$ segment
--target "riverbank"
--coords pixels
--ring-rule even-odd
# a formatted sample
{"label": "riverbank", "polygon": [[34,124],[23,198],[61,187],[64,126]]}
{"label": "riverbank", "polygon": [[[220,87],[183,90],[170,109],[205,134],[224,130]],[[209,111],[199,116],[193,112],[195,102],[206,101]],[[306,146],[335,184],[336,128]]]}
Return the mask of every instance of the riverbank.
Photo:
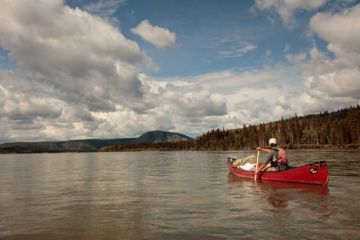
{"label": "riverbank", "polygon": [[[245,150],[243,151],[250,150],[254,150],[257,148],[255,147],[231,148],[183,148],[183,149],[164,147],[147,147],[132,145],[128,147],[127,145],[116,148],[108,147],[101,149],[98,151],[32,151],[1,151],[0,149],[0,154],[30,154],[35,153],[33,154],[40,153],[79,153],[102,152],[144,152],[165,151],[232,151]],[[296,145],[284,145],[280,147],[287,149],[299,150],[304,149],[327,149],[331,150],[331,149],[335,150],[340,149],[360,149],[360,144],[349,144],[327,145],[303,144]]]}
{"label": "riverbank", "polygon": [[[158,148],[154,147],[146,147],[133,145],[131,146],[122,146],[115,149],[110,147],[108,148],[101,149],[100,152],[130,152],[153,151],[225,151],[248,150],[254,150],[257,148],[255,147],[232,148],[197,148],[199,149],[194,148],[190,148],[178,149],[163,147]],[[360,149],[360,144],[344,144],[330,145],[302,144],[298,144],[296,145],[285,145],[281,146],[282,148],[287,149],[294,149],[298,150],[305,149]]]}

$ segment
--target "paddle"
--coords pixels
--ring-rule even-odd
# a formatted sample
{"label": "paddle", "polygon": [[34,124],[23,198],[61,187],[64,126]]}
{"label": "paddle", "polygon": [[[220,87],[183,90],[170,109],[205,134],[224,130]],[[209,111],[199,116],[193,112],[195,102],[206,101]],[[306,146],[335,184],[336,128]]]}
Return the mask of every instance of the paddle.
{"label": "paddle", "polygon": [[257,172],[258,168],[259,154],[259,152],[261,151],[257,150],[257,157],[255,171],[254,179],[256,182],[257,178]]}

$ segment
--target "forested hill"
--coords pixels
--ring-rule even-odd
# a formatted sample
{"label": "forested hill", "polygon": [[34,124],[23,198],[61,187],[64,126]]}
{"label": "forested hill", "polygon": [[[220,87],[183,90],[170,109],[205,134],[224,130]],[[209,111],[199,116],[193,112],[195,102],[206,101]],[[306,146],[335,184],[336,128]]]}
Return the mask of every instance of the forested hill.
{"label": "forested hill", "polygon": [[348,108],[333,112],[326,112],[298,117],[298,116],[273,122],[254,125],[243,126],[243,128],[226,130],[227,129],[214,129],[205,133],[193,140],[168,143],[142,144],[133,144],[107,148],[101,150],[110,151],[141,150],[230,150],[250,148],[254,148],[257,146],[266,146],[269,138],[275,137],[278,141],[279,145],[288,148],[315,148],[327,146],[335,146],[360,147],[360,106]]}
{"label": "forested hill", "polygon": [[170,132],[158,131],[147,132],[136,138],[103,139],[93,139],[75,140],[52,142],[22,142],[8,143],[0,144],[0,153],[31,153],[54,152],[93,152],[98,151],[102,148],[116,145],[117,146],[133,144],[147,144],[165,142],[171,142],[182,141],[191,139],[191,138],[182,134]]}
{"label": "forested hill", "polygon": [[245,126],[241,129],[223,130],[218,129],[209,131],[196,139],[196,149],[227,149],[254,148],[257,146],[266,146],[268,139],[274,137],[278,140],[278,144],[289,148],[304,147],[316,147],[322,145],[352,145],[356,146],[360,145],[360,106],[357,106],[329,113],[327,112],[299,117],[297,116],[284,120],[256,125]]}

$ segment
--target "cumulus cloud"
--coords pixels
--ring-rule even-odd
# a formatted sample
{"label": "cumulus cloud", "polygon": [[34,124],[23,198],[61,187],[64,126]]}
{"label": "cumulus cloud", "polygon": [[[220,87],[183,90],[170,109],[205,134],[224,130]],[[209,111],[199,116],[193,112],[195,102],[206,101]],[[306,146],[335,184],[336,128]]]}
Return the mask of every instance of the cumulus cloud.
{"label": "cumulus cloud", "polygon": [[[210,128],[210,126],[215,124],[208,119],[220,119],[227,114],[227,101],[222,95],[216,92],[212,92],[207,86],[200,85],[198,81],[193,78],[180,78],[169,81],[157,79],[153,79],[147,76],[143,76],[142,78],[147,88],[147,96],[148,102],[155,106],[149,113],[155,116],[155,119],[160,118],[169,126],[172,125],[174,131],[184,131],[199,134],[206,129]],[[165,115],[168,121],[164,121]]]}
{"label": "cumulus cloud", "polygon": [[[262,122],[272,120],[276,120],[284,116],[288,116],[294,113],[287,104],[291,99],[280,96],[287,95],[299,86],[293,83],[294,73],[299,75],[296,80],[301,77],[301,72],[292,67],[284,66],[274,66],[271,68],[265,68],[248,71],[243,71],[229,70],[188,77],[182,77],[166,79],[162,79],[162,82],[147,79],[148,83],[153,82],[150,91],[159,96],[159,99],[164,99],[156,110],[159,112],[165,112],[172,116],[174,116],[172,122],[182,124],[176,124],[177,127],[181,126],[186,129],[199,134],[206,129],[222,127],[231,128],[238,128],[245,124]],[[198,105],[199,109],[192,109]]]}
{"label": "cumulus cloud", "polygon": [[[46,140],[57,140],[87,138],[131,137],[148,130],[159,129],[181,131],[190,126],[186,132],[202,132],[207,122],[201,119],[211,117],[221,117],[226,114],[226,102],[220,95],[212,93],[201,87],[187,84],[175,83],[170,84],[146,78],[143,72],[157,70],[157,66],[136,43],[128,39],[116,28],[103,19],[80,9],[73,9],[65,5],[63,1],[40,1],[37,5],[24,0],[18,1],[1,1],[0,18],[0,48],[4,49],[11,60],[15,63],[13,69],[0,69],[0,125],[1,141]],[[162,47],[169,43],[160,42]],[[164,29],[160,29],[160,36]]]}
{"label": "cumulus cloud", "polygon": [[61,103],[55,98],[51,98],[50,96],[42,94],[37,88],[41,85],[33,85],[29,84],[29,80],[23,78],[22,76],[10,71],[4,71],[0,73],[0,114],[2,118],[8,118],[14,120],[22,120],[38,118],[51,119],[60,116],[62,110]]}
{"label": "cumulus cloud", "polygon": [[43,1],[36,4],[21,0],[19,1],[5,1],[0,11],[0,46],[8,51],[10,56],[22,70],[27,71],[36,76],[37,80],[46,84],[53,88],[58,97],[65,101],[81,103],[90,109],[106,111],[113,110],[116,104],[119,103],[137,108],[132,104],[142,97],[142,87],[137,75],[140,70],[137,64],[142,64],[150,67],[154,66],[151,59],[143,52],[136,43],[127,39],[115,28],[103,20],[79,9],[72,9],[63,5],[63,1]]}
{"label": "cumulus cloud", "polygon": [[[219,127],[236,128],[245,124],[273,120],[292,115],[332,109],[337,107],[360,103],[359,68],[359,5],[342,12],[332,13],[318,13],[309,21],[312,32],[328,43],[328,52],[322,52],[315,46],[308,52],[293,54],[287,48],[285,52],[286,57],[293,66],[274,65],[251,70],[227,70],[188,77],[175,77],[167,79],[152,78],[145,72],[159,69],[141,48],[134,42],[128,39],[116,28],[103,18],[82,10],[69,8],[60,0],[49,1],[41,0],[36,5],[24,0],[14,1],[0,1],[0,46],[14,64],[13,68],[0,69],[0,142],[32,140],[56,140],[90,138],[132,137],[149,130],[159,129],[188,133],[195,136],[209,129]],[[153,26],[147,21],[143,21],[136,29],[143,33],[155,35],[148,38],[160,48],[175,45],[176,35],[165,29]],[[237,50],[232,53],[245,54],[255,49],[255,44],[238,40]],[[313,9],[294,4],[290,16],[298,9]],[[299,79],[303,79],[303,85],[295,84]],[[114,4],[122,1],[108,1]],[[146,28],[140,31],[142,23]]]}
{"label": "cumulus cloud", "polygon": [[352,8],[336,14],[332,13],[319,13],[312,17],[310,21],[310,26],[313,31],[320,37],[328,42],[328,50],[333,52],[338,58],[346,58],[343,60],[346,60],[360,63],[360,43],[360,19],[359,21],[360,13],[360,3]]}
{"label": "cumulus cloud", "polygon": [[292,25],[294,22],[294,15],[296,11],[301,10],[310,10],[317,9],[323,5],[325,4],[326,0],[255,0],[255,7],[263,11],[272,11],[279,15],[284,23],[288,25]]}
{"label": "cumulus cloud", "polygon": [[174,84],[168,84],[159,91],[158,99],[164,102],[163,104],[176,114],[187,117],[199,117],[215,115],[222,115],[226,114],[226,107],[225,100],[218,94],[211,94],[207,91],[203,89],[198,87],[188,86],[178,86]]}
{"label": "cumulus cloud", "polygon": [[242,124],[257,124],[262,122],[266,122],[278,120],[282,117],[286,117],[294,115],[296,111],[292,102],[296,102],[295,98],[297,97],[296,87],[284,83],[284,81],[280,81],[276,83],[267,82],[257,86],[250,86],[239,89],[236,93],[226,96],[226,99],[233,104],[229,104],[229,116],[232,116],[232,119],[238,120],[231,124],[237,127],[242,127]]}
{"label": "cumulus cloud", "polygon": [[256,87],[261,84],[268,83],[272,84],[277,82],[283,79],[290,79],[293,75],[297,73],[295,69],[290,67],[282,66],[272,66],[271,68],[267,67],[256,69],[241,71],[231,70],[227,70],[210,73],[192,77],[185,81],[192,82],[196,82],[200,85],[204,86],[212,92],[220,93],[224,95],[228,95],[232,94],[242,88],[245,88],[250,86],[254,86]]}
{"label": "cumulus cloud", "polygon": [[[119,109],[119,111],[109,112],[99,112],[93,113],[94,118],[104,120],[97,128],[94,133],[96,136],[105,137],[118,137],[117,133],[121,132],[125,136],[135,136],[147,131],[158,129],[186,133],[195,136],[202,133],[204,129],[208,129],[214,126],[218,126],[219,122],[213,120],[209,122],[209,119],[222,119],[227,113],[226,104],[226,100],[219,95],[210,93],[206,90],[194,86],[170,83],[163,84],[156,81],[149,81],[151,90],[147,93],[147,97],[154,107],[149,111],[144,114],[138,114],[131,110],[126,108]],[[196,93],[195,89],[201,91]]]}
{"label": "cumulus cloud", "polygon": [[310,21],[310,26],[314,33],[329,43],[326,48],[336,56],[334,58],[328,57],[326,54],[322,53],[315,47],[308,53],[310,59],[307,63],[298,64],[304,71],[306,96],[311,96],[313,101],[317,100],[320,102],[324,100],[328,103],[336,104],[338,107],[351,104],[360,104],[360,83],[359,79],[360,73],[360,4],[355,6],[342,12],[335,13],[319,13],[312,17]]}
{"label": "cumulus cloud", "polygon": [[53,138],[57,139],[82,137],[91,135],[91,131],[101,123],[92,117],[92,112],[116,111],[118,104],[139,113],[149,108],[143,101],[143,85],[137,76],[144,68],[157,69],[152,61],[139,47],[136,43],[125,38],[117,29],[104,20],[79,9],[73,9],[65,5],[63,1],[40,1],[35,4],[25,1],[18,1],[1,1],[0,18],[0,48],[5,49],[9,57],[16,64],[16,68],[10,71],[1,70],[0,83],[1,126],[10,126],[10,133],[5,135],[12,139],[20,138],[21,134],[14,134],[20,128],[35,126],[41,129],[36,132],[32,131],[23,132],[23,139],[32,134],[32,140],[41,135],[43,139]]}
{"label": "cumulus cloud", "polygon": [[166,48],[175,45],[176,41],[176,35],[175,33],[168,30],[169,29],[162,28],[158,26],[154,26],[146,19],[141,22],[138,26],[130,30],[133,32],[133,33],[141,37],[143,40],[148,42],[158,48]]}
{"label": "cumulus cloud", "polygon": [[[358,5],[340,12],[332,13],[325,12],[315,14],[310,20],[310,27],[314,34],[327,42],[327,48],[328,52],[321,52],[315,44],[308,52],[302,52],[295,55],[286,50],[286,57],[293,65],[297,69],[302,72],[303,86],[295,90],[296,91],[293,95],[281,94],[278,102],[275,102],[272,109],[276,109],[286,115],[293,113],[304,114],[335,109],[352,105],[360,104],[360,49],[359,45],[360,39],[360,5]],[[286,98],[288,100],[286,105],[281,104],[280,98]]]}
{"label": "cumulus cloud", "polygon": [[47,89],[48,86],[35,80],[30,77],[25,78],[23,75],[12,71],[2,71],[0,74],[0,118],[2,137],[3,141],[49,140],[57,140],[73,138],[83,138],[87,135],[80,134],[88,131],[87,136],[91,136],[91,132],[99,123],[92,117],[91,112],[80,104],[68,103],[61,100],[56,95],[50,96],[51,90]]}

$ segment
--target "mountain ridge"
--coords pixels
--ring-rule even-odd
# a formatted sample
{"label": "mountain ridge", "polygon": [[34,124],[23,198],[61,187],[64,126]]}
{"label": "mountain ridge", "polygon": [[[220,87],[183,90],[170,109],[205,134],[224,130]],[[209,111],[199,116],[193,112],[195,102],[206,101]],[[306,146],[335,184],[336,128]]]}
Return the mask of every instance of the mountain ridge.
{"label": "mountain ridge", "polygon": [[187,140],[193,139],[183,134],[158,130],[143,133],[143,134],[138,137],[134,138],[126,138],[104,139],[82,139],[78,140],[58,141],[30,142],[16,142],[6,143],[0,144],[0,153],[39,153],[64,152],[94,152],[98,151],[102,148],[117,145],[123,145],[143,143],[149,143],[172,142]]}

